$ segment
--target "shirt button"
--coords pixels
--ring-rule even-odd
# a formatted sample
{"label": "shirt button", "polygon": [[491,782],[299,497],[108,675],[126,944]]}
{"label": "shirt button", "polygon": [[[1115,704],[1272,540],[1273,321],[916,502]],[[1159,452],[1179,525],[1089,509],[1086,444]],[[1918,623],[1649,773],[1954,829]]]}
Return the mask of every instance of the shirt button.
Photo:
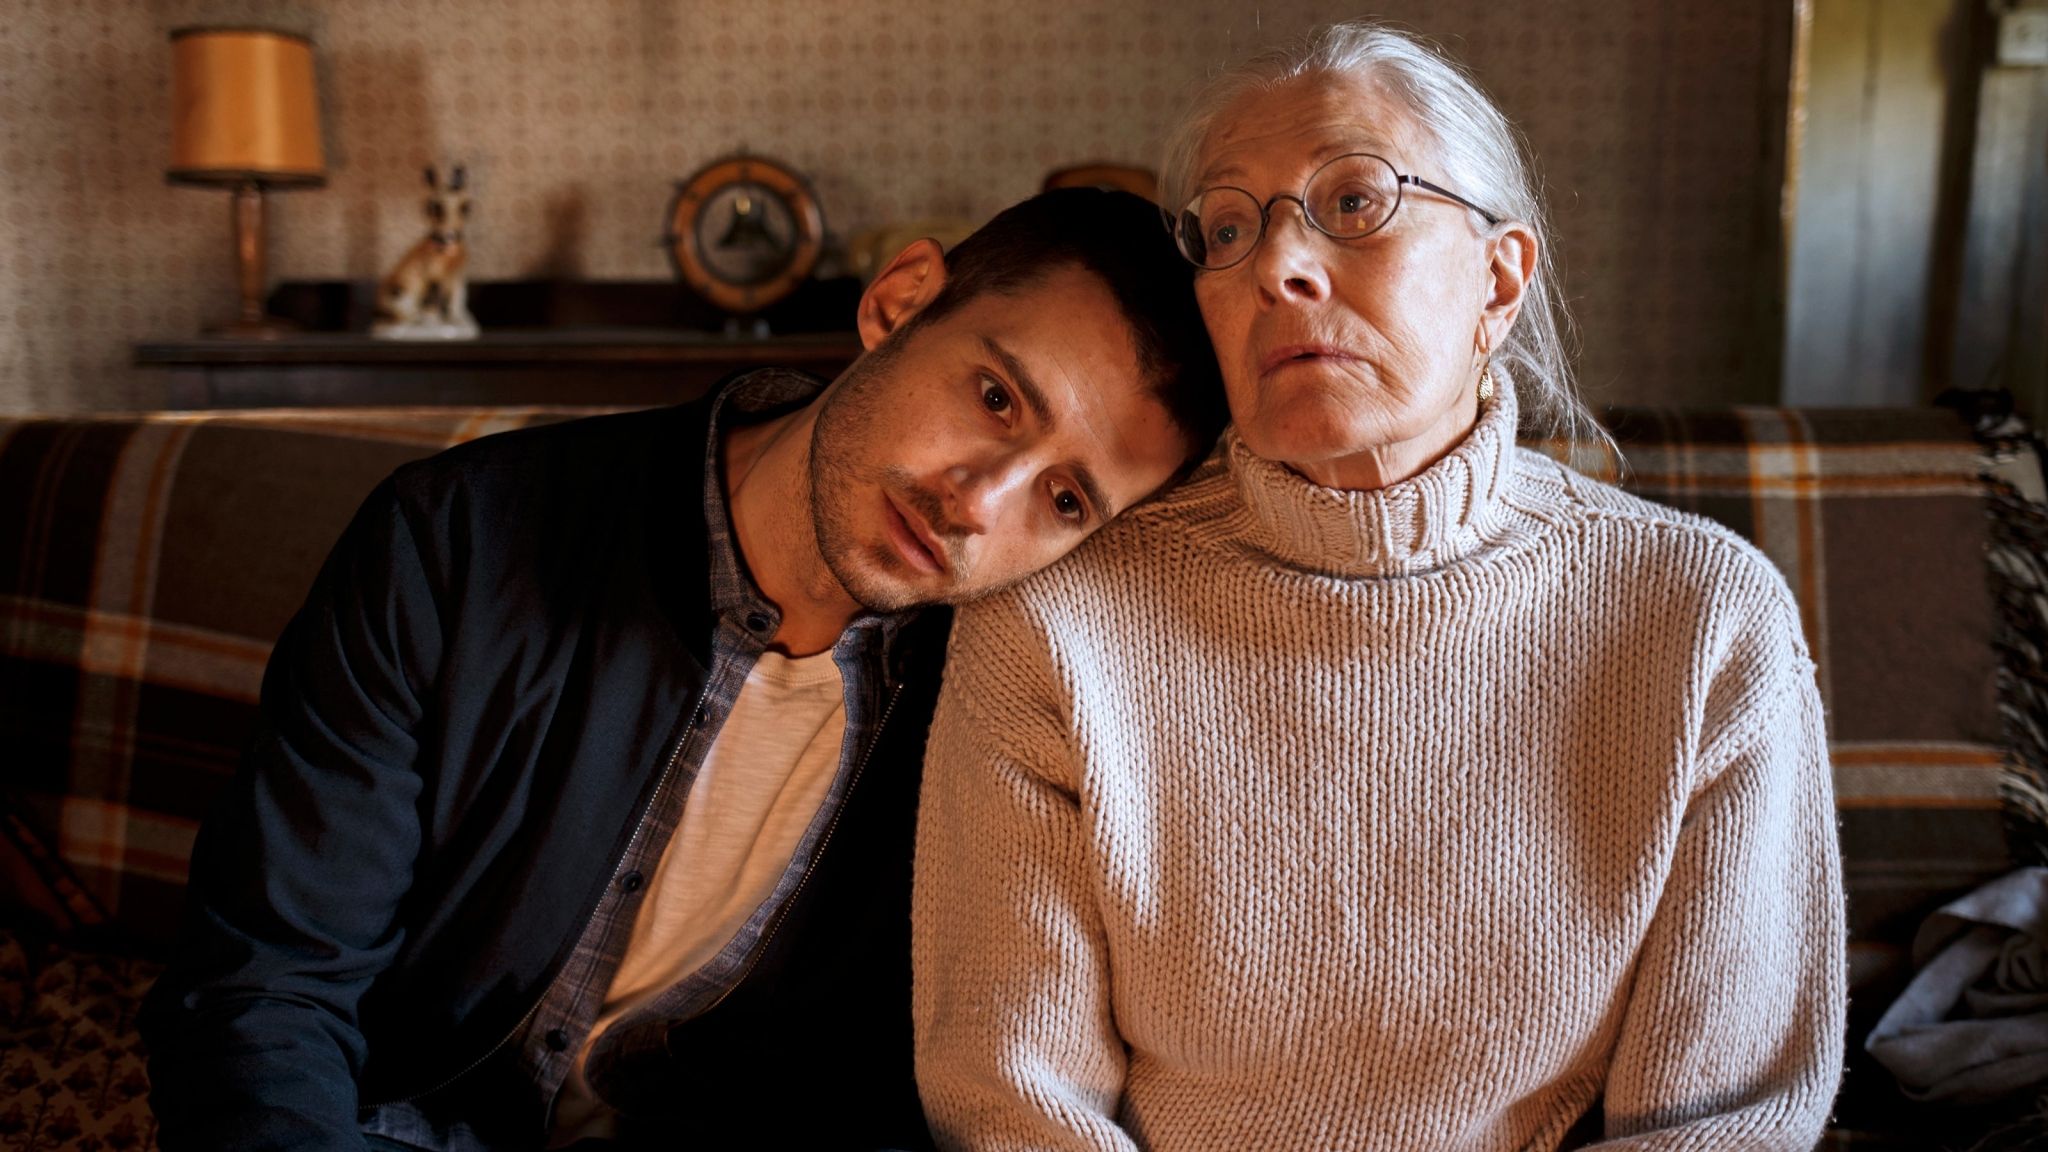
{"label": "shirt button", "polygon": [[562,1028],[555,1028],[547,1032],[544,1037],[544,1042],[549,1049],[556,1052],[561,1052],[568,1048],[570,1040],[568,1034]]}
{"label": "shirt button", "polygon": [[763,632],[769,629],[772,620],[764,613],[755,612],[747,615],[745,622],[747,628],[754,632]]}
{"label": "shirt button", "polygon": [[620,885],[623,891],[630,894],[638,891],[644,885],[644,879],[640,871],[633,871],[628,873],[621,878]]}

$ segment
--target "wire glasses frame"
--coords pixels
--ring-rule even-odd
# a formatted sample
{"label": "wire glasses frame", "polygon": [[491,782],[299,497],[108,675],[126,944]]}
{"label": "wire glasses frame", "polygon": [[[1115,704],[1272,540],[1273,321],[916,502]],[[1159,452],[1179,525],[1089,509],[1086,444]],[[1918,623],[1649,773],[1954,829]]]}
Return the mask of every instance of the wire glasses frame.
{"label": "wire glasses frame", "polygon": [[1399,209],[1405,186],[1411,185],[1445,197],[1479,214],[1492,227],[1505,219],[1442,186],[1413,175],[1399,173],[1388,159],[1369,153],[1350,153],[1332,159],[1307,177],[1300,196],[1277,194],[1262,203],[1248,191],[1234,186],[1215,186],[1201,190],[1167,224],[1182,255],[1200,269],[1215,271],[1232,267],[1246,259],[1267,233],[1272,206],[1282,200],[1295,202],[1310,228],[1337,241],[1359,240],[1384,228]]}

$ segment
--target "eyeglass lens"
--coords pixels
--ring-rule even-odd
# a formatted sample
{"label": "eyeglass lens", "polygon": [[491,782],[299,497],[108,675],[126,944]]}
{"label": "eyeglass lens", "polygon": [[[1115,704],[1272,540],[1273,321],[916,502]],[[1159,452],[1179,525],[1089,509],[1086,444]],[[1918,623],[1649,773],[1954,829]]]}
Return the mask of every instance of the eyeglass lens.
{"label": "eyeglass lens", "polygon": [[[1338,157],[1313,173],[1304,187],[1301,200],[1307,221],[1317,230],[1338,239],[1357,238],[1383,228],[1399,200],[1398,176],[1389,162],[1376,156],[1357,154]],[[1233,187],[1216,187],[1198,194],[1180,213],[1174,231],[1183,255],[1198,266],[1211,270],[1229,267],[1244,259],[1260,239],[1267,223],[1265,209],[1249,192]]]}

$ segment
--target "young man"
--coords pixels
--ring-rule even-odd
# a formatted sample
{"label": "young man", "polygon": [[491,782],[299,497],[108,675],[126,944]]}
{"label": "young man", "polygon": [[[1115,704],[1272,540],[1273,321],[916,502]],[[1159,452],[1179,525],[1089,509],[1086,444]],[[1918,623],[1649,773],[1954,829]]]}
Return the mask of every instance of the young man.
{"label": "young man", "polygon": [[1203,453],[1222,424],[1222,398],[1186,268],[1148,203],[1092,190],[1046,194],[1003,213],[949,256],[928,240],[903,251],[865,291],[857,319],[867,353],[832,384],[775,369],[738,377],[705,402],[496,436],[402,469],[367,500],[271,658],[254,749],[198,840],[185,938],[143,1019],[164,1149],[554,1148],[585,1140],[709,1147],[916,1147],[928,1143],[910,1069],[908,905],[919,767],[949,626],[946,604],[997,588],[1051,563]]}

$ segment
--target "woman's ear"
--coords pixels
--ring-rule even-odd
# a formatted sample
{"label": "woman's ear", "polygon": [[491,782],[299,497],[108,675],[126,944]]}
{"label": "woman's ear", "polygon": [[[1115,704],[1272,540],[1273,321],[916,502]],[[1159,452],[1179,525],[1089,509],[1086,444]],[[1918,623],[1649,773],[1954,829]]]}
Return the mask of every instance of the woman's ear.
{"label": "woman's ear", "polygon": [[1478,342],[1483,351],[1501,347],[1513,325],[1536,270],[1539,241],[1532,229],[1522,223],[1510,221],[1497,228],[1489,243],[1489,256],[1487,268],[1488,296],[1481,316]]}
{"label": "woman's ear", "polygon": [[864,291],[857,312],[857,325],[864,347],[871,350],[917,315],[936,298],[947,279],[942,247],[934,240],[926,238],[915,241],[892,258],[873,279]]}

